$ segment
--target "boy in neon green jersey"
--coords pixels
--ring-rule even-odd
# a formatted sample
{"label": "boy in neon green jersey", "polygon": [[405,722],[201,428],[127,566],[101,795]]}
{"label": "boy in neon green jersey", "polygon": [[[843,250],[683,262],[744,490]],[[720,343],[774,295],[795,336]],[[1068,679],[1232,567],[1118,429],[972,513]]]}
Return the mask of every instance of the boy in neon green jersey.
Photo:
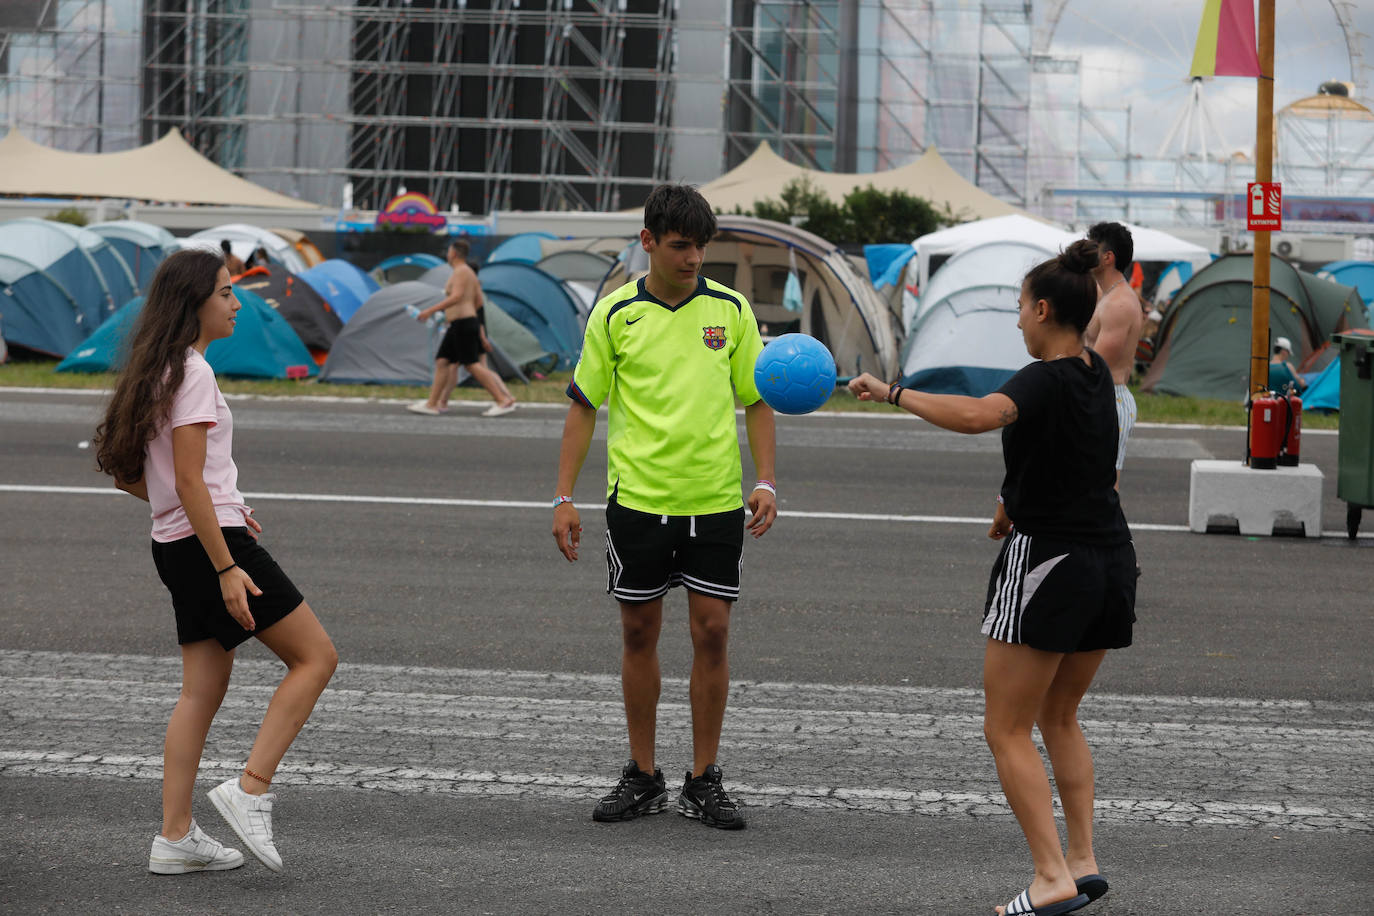
{"label": "boy in neon green jersey", "polygon": [[[581,526],[571,495],[595,429],[597,406],[609,397],[607,541],[608,591],[619,601],[623,637],[622,676],[631,758],[617,786],[595,807],[594,820],[619,821],[661,811],[669,804],[664,777],[654,765],[656,711],[661,682],[657,652],[664,595],[675,584],[687,589],[693,656],[690,689],[695,757],[679,797],[679,812],[713,826],[734,830],[745,826],[739,808],[725,793],[716,759],[729,683],[727,647],[730,610],[738,595],[744,529],[759,538],[776,518],[774,418],[753,384],[753,368],[762,345],[752,310],[740,294],[699,274],[706,246],[717,227],[709,205],[693,187],[669,184],[656,187],[646,202],[641,244],[649,256],[649,275],[621,287],[598,302],[588,319],[583,351],[569,388],[570,405],[562,441],[552,530],[559,549],[569,561],[577,560]],[[735,399],[744,405],[748,441],[759,480],[746,501],[752,517],[745,524]]]}

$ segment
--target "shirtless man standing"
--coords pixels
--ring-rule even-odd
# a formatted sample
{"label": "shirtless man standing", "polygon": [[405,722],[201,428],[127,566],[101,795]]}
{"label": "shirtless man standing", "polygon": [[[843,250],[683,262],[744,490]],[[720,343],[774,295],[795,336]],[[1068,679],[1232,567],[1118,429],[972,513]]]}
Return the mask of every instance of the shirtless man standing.
{"label": "shirtless man standing", "polygon": [[477,276],[465,260],[470,248],[466,239],[458,238],[451,243],[447,251],[447,259],[454,272],[445,286],[445,297],[437,304],[418,313],[418,320],[423,322],[439,311],[444,311],[449,327],[436,353],[434,377],[428,401],[409,404],[406,408],[412,412],[433,416],[441,413],[456,382],[458,365],[464,367],[488,392],[496,402],[481,415],[488,417],[501,416],[515,410],[516,401],[498,374],[484,363],[482,356],[487,347],[485,331],[478,313],[482,305],[482,295]]}
{"label": "shirtless man standing", "polygon": [[1134,361],[1143,321],[1139,297],[1126,281],[1125,272],[1130,270],[1133,257],[1133,241],[1129,230],[1118,222],[1103,222],[1092,225],[1086,236],[1099,247],[1099,264],[1093,272],[1099,292],[1095,312],[1085,332],[1085,343],[1103,357],[1112,372],[1115,385],[1119,434],[1116,464],[1118,489],[1127,443],[1137,415],[1136,403],[1127,385],[1134,367]]}

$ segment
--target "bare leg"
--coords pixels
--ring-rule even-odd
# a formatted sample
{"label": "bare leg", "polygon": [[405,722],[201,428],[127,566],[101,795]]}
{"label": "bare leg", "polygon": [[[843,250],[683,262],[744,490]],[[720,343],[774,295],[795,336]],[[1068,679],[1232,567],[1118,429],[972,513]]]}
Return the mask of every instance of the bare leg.
{"label": "bare leg", "polygon": [[440,397],[439,403],[435,406],[440,409],[444,409],[448,407],[450,398],[452,393],[457,386],[458,381],[459,367],[456,363],[450,363],[448,377]]}
{"label": "bare leg", "polygon": [[[338,661],[334,646],[308,605],[304,602],[286,617],[257,634],[257,638],[287,665],[287,673],[273,695],[245,767],[271,780],[286,751],[308,718],[317,700],[332,676]],[[240,778],[240,786],[249,794],[262,794],[268,790],[268,785],[245,775]]]}
{"label": "bare leg", "polygon": [[640,604],[621,604],[623,650],[622,659],[622,683],[631,755],[642,771],[653,774],[655,760],[656,714],[661,688],[661,677],[657,649],[662,619],[662,598]]}
{"label": "bare leg", "polygon": [[1037,723],[1052,763],[1056,787],[1063,807],[1068,837],[1066,863],[1075,879],[1098,872],[1093,849],[1094,766],[1091,752],[1079,725],[1077,714],[1078,707],[1106,653],[1102,651],[1066,654],[1037,715]]}
{"label": "bare leg", "polygon": [[468,364],[463,367],[482,385],[498,404],[504,407],[515,403],[516,400],[506,386],[498,373],[486,367],[481,361]]}
{"label": "bare leg", "polygon": [[430,394],[426,402],[429,407],[437,409],[447,400],[447,393],[453,389],[447,384],[452,373],[450,369],[454,364],[444,358],[436,358],[434,375]]}
{"label": "bare leg", "polygon": [[1028,842],[1034,865],[1034,877],[1029,887],[1031,902],[1040,906],[1076,897],[1076,886],[1065,861],[1056,826],[1048,777],[1042,760],[1032,740],[1031,730],[1064,655],[988,639],[985,650],[984,685],[986,699],[984,733],[995,760],[1001,786]]}
{"label": "bare leg", "polygon": [[168,723],[164,744],[164,773],[162,789],[163,817],[161,834],[174,842],[184,837],[190,827],[194,784],[208,730],[226,692],[234,659],[234,651],[226,651],[216,640],[208,639],[182,645],[183,681],[180,696]]}
{"label": "bare leg", "polygon": [[716,762],[729,687],[728,638],[731,602],[689,591],[688,596],[691,635],[693,646],[693,663],[689,688],[693,727],[693,777],[700,777],[709,765]]}

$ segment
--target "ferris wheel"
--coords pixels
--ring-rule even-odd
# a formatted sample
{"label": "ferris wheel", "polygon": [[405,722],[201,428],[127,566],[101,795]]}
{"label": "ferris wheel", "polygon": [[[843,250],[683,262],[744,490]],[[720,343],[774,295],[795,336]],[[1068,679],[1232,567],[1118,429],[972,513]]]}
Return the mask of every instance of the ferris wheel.
{"label": "ferris wheel", "polygon": [[[1255,92],[1253,79],[1189,77],[1203,0],[1156,0],[1130,11],[1087,0],[1050,0],[1036,9],[1034,40],[1037,53],[1079,60],[1081,102],[1089,109],[1132,109],[1135,123],[1150,126],[1140,146],[1160,158],[1180,155],[1222,157],[1253,142]],[[1275,14],[1275,110],[1317,92],[1319,86],[1332,80],[1349,85],[1351,96],[1367,96],[1371,88],[1370,32],[1374,32],[1374,5],[1343,0],[1277,0]]]}

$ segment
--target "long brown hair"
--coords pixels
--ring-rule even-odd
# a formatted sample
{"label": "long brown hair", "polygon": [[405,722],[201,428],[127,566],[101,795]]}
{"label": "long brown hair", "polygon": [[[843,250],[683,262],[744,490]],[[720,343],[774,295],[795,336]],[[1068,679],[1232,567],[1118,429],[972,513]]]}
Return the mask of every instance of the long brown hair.
{"label": "long brown hair", "polygon": [[160,264],[151,284],[128,346],[128,354],[102,422],[98,427],[93,441],[98,469],[124,483],[135,483],[143,478],[146,448],[169,413],[174,398],[184,378],[186,353],[200,334],[199,309],[214,292],[219,270],[226,265],[222,254],[207,248],[192,248],[173,253]]}

